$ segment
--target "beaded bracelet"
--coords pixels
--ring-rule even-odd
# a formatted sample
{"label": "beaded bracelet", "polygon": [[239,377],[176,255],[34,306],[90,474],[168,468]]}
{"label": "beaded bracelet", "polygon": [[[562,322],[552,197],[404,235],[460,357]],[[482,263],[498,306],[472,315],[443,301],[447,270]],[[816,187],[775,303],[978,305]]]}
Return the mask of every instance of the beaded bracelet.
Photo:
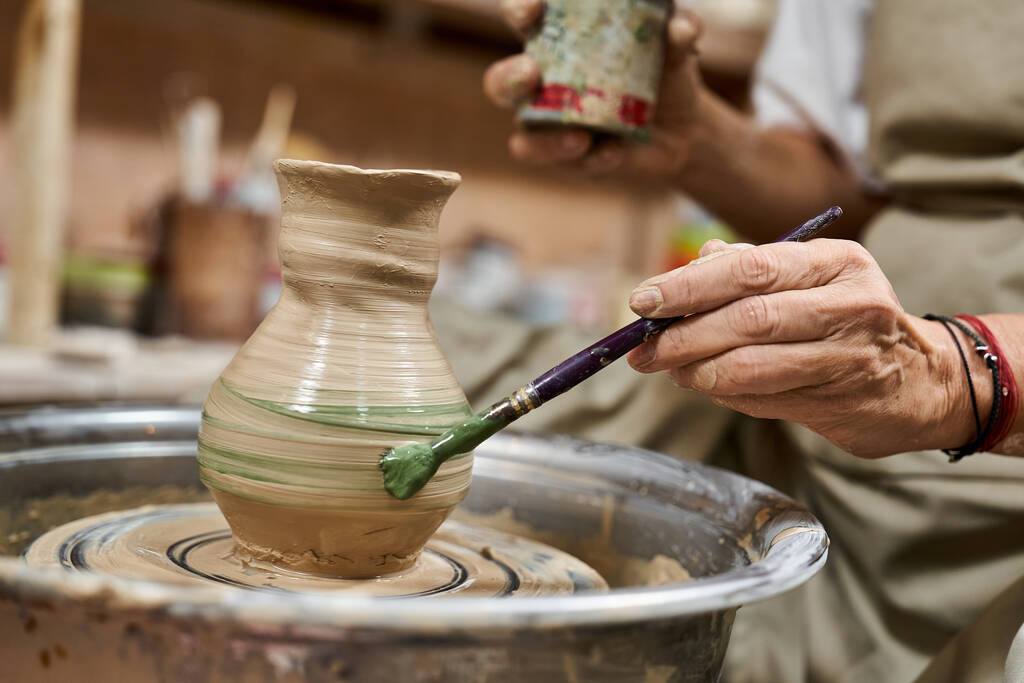
{"label": "beaded bracelet", "polygon": [[989,354],[995,357],[999,370],[996,392],[1000,399],[1000,411],[987,441],[980,446],[980,451],[989,451],[1005,439],[1011,430],[1017,416],[1020,394],[1013,370],[995,335],[983,320],[974,316],[961,314],[955,317],[972,326],[984,338]]}
{"label": "beaded bracelet", "polygon": [[[996,442],[989,443],[990,437],[994,434],[996,425],[1002,412],[1003,399],[1006,394],[1001,381],[1001,365],[999,356],[990,350],[990,344],[970,327],[956,318],[927,314],[924,319],[941,322],[953,337],[958,349],[967,378],[970,391],[970,395],[977,430],[975,439],[961,447],[952,449],[942,449],[949,457],[950,462],[957,462],[964,457],[986,449]],[[960,346],[959,341],[949,325],[957,327],[974,341],[974,350],[983,360],[993,376],[993,402],[990,414],[984,429],[980,429],[980,419],[977,406],[977,400],[969,366]]]}

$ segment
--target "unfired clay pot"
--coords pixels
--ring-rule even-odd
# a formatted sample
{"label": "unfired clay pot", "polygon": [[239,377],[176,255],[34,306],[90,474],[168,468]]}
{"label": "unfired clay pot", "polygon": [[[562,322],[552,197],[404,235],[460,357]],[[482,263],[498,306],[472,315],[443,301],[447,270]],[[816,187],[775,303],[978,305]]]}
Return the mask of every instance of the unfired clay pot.
{"label": "unfired clay pot", "polygon": [[449,460],[419,494],[403,502],[385,492],[378,463],[383,450],[406,443],[429,440],[472,413],[441,351],[427,314],[427,301],[436,278],[438,256],[437,225],[442,208],[460,181],[458,174],[432,171],[380,171],[306,161],[280,160],[276,165],[283,211],[279,246],[283,284],[281,298],[212,387],[205,404],[199,439],[200,474],[230,524],[239,554],[292,570],[355,578],[384,575],[412,566],[426,541],[468,490],[473,456]]}

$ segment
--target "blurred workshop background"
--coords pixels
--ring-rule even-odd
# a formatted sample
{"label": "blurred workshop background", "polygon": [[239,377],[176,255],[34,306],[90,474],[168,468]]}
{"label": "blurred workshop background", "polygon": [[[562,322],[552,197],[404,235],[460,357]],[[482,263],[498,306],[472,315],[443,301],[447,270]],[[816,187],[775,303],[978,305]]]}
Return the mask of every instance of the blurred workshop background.
{"label": "blurred workshop background", "polygon": [[[504,312],[540,324],[571,323],[601,331],[626,320],[625,295],[640,278],[686,262],[705,239],[729,234],[728,229],[668,188],[629,178],[602,179],[514,163],[505,148],[514,117],[487,102],[479,85],[486,65],[519,49],[519,41],[500,20],[497,0],[165,0],[158,3],[116,0],[0,0],[0,301],[0,402],[144,397],[195,401],[276,298],[280,283],[275,250],[278,200],[271,164],[278,157],[306,158],[371,168],[439,168],[459,171],[464,179],[441,220],[442,268],[436,293],[478,310]],[[736,104],[746,105],[749,77],[773,11],[772,0],[699,0],[691,3],[708,23],[700,54],[708,85]]]}

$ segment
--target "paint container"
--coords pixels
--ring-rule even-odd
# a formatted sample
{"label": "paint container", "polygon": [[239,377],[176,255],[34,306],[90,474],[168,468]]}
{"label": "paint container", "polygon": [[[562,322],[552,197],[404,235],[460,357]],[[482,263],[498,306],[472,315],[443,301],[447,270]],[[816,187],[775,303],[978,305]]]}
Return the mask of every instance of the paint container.
{"label": "paint container", "polygon": [[666,24],[673,0],[548,0],[541,27],[527,42],[526,51],[537,63],[542,75],[542,84],[533,101],[519,111],[519,120],[527,126],[570,125],[641,141],[648,141],[663,60]]}

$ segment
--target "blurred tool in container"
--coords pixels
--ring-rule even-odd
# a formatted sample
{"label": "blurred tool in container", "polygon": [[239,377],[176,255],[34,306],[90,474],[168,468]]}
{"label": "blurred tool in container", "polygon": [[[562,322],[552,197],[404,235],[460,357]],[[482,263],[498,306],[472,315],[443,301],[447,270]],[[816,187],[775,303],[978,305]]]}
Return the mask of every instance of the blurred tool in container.
{"label": "blurred tool in container", "polygon": [[212,202],[216,172],[221,123],[221,113],[219,105],[208,97],[201,97],[196,99],[186,107],[177,124],[179,159],[181,183],[181,195],[184,200],[197,204]]}
{"label": "blurred tool in container", "polygon": [[272,166],[274,161],[280,158],[288,139],[297,95],[292,85],[278,84],[271,91],[268,97],[261,126],[257,135],[249,150],[245,163],[231,190],[230,203],[258,213],[273,214],[277,212],[280,199],[276,180]]}
{"label": "blurred tool in container", "polygon": [[180,108],[174,126],[181,173],[180,189],[162,201],[151,222],[158,248],[153,264],[155,282],[149,293],[149,307],[153,313],[141,328],[151,334],[178,333],[201,339],[242,340],[250,334],[267,309],[267,299],[276,299],[280,278],[268,264],[273,250],[270,244],[273,217],[277,215],[279,196],[272,169],[273,161],[280,157],[288,137],[296,96],[291,86],[280,85],[271,90],[258,134],[237,177],[217,181],[220,109],[209,97],[197,97]]}
{"label": "blurred tool in container", "polygon": [[0,343],[6,338],[6,321],[8,306],[8,295],[6,255],[4,244],[0,241]]}
{"label": "blurred tool in container", "polygon": [[197,204],[179,199],[165,214],[169,219],[166,247],[167,281],[167,319],[170,331],[201,339],[245,339],[258,324],[260,311],[260,293],[264,278],[266,257],[265,244],[266,216],[243,209],[214,204]]}

